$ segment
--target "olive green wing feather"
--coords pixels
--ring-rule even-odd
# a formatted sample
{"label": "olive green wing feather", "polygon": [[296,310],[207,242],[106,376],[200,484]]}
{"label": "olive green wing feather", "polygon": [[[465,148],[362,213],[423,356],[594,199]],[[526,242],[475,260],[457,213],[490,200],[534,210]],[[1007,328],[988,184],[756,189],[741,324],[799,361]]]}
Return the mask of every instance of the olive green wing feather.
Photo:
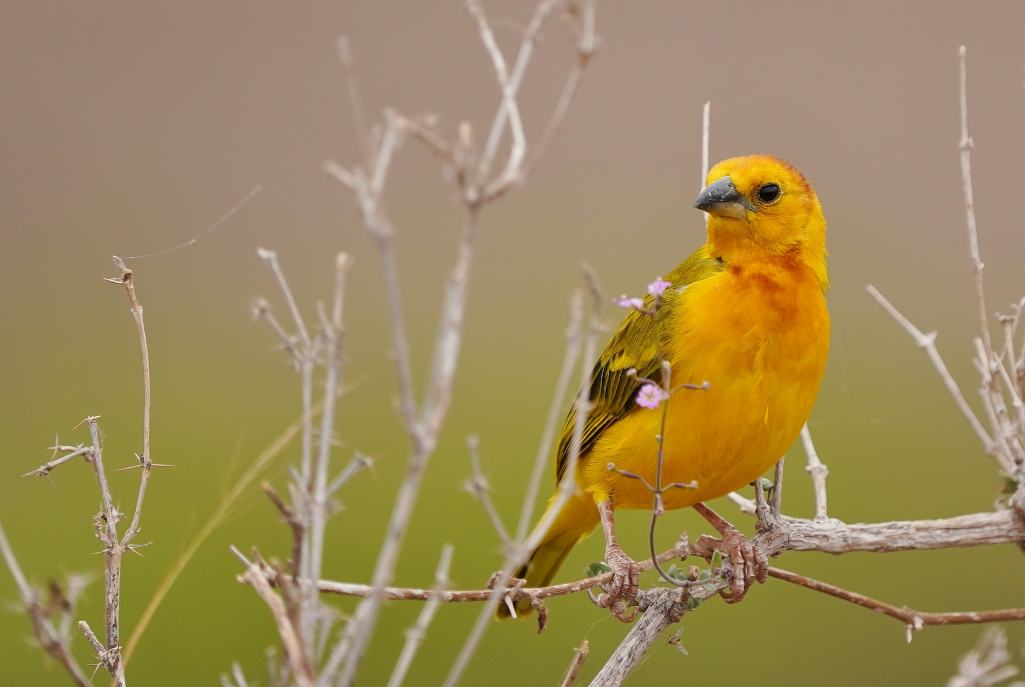
{"label": "olive green wing feather", "polygon": [[[634,408],[636,396],[643,383],[638,378],[661,382],[659,347],[663,341],[668,341],[665,323],[679,312],[682,288],[724,271],[723,263],[708,254],[704,246],[664,278],[672,284],[663,294],[662,305],[654,316],[632,309],[622,322],[593,368],[589,394],[591,408],[585,420],[581,437],[579,455],[584,455],[591,448],[602,432]],[[561,480],[571,453],[577,417],[575,406],[569,412],[560,436],[557,452],[556,479]],[[648,295],[645,300],[645,308],[650,310],[655,297]],[[630,369],[636,370],[636,375],[627,374]]]}

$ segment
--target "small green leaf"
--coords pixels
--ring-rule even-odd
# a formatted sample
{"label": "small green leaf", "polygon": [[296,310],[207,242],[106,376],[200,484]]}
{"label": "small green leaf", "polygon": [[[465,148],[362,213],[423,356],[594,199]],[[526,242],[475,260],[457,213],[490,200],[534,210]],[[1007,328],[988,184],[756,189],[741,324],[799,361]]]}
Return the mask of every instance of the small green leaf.
{"label": "small green leaf", "polygon": [[698,580],[706,580],[711,578],[711,574],[710,571],[706,570],[702,570],[698,576]]}
{"label": "small green leaf", "polygon": [[712,556],[711,563],[711,568],[722,568],[722,555],[719,550],[715,550]]}
{"label": "small green leaf", "polygon": [[606,573],[611,572],[611,568],[603,562],[593,562],[584,569],[584,573],[586,577],[595,577]]}
{"label": "small green leaf", "polygon": [[687,606],[688,610],[693,610],[697,608],[701,603],[701,599],[694,597],[690,597],[687,601]]}
{"label": "small green leaf", "polygon": [[702,587],[705,591],[710,592],[710,593],[715,591],[715,584],[707,584],[702,586]]}
{"label": "small green leaf", "polygon": [[676,580],[683,581],[687,580],[688,572],[674,563],[666,570],[666,574],[670,577]]}

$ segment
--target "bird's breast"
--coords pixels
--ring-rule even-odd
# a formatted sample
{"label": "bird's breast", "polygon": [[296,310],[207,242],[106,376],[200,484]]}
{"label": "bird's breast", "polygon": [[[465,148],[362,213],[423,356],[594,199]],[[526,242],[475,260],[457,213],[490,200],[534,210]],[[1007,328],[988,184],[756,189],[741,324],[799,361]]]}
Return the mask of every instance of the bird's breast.
{"label": "bird's breast", "polygon": [[[661,335],[664,355],[671,363],[671,385],[676,389],[668,402],[664,440],[664,483],[698,481],[697,491],[673,489],[665,495],[667,508],[681,507],[724,495],[755,479],[780,458],[794,440],[811,411],[826,362],[829,337],[829,319],[822,290],[810,270],[750,269],[727,271],[688,286],[663,321]],[[608,462],[653,481],[662,412],[637,407],[608,429],[591,450],[594,458],[586,461],[585,470],[601,489],[615,494],[620,507],[649,508],[652,496],[638,481],[601,471]],[[708,391],[694,391],[679,387],[683,384],[698,384],[708,381]]]}

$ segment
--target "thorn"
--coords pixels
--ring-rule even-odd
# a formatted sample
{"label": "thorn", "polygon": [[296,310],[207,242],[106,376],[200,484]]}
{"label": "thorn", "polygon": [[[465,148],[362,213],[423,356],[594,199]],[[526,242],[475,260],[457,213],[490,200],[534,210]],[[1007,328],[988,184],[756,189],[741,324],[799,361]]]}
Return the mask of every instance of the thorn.
{"label": "thorn", "polygon": [[72,430],[72,431],[76,430],[84,423],[88,422],[93,423],[102,416],[88,416],[78,423]]}
{"label": "thorn", "polygon": [[507,593],[504,597],[504,601],[512,617],[515,619],[518,617],[515,610],[515,606]]}

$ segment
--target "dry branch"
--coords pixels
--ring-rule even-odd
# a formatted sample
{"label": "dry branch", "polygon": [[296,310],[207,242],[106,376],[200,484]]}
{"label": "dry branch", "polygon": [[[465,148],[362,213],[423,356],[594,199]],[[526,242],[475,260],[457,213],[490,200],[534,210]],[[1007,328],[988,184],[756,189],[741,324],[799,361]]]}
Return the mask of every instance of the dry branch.
{"label": "dry branch", "polygon": [[903,621],[909,627],[908,642],[911,637],[910,630],[918,630],[927,625],[941,625],[972,624],[1019,620],[1025,620],[1025,608],[964,612],[942,612],[938,613],[917,611],[905,607],[900,608],[858,593],[778,568],[770,568],[769,576],[836,597]]}
{"label": "dry branch", "polygon": [[[140,342],[144,393],[142,429],[142,453],[136,454],[137,464],[131,467],[140,468],[140,481],[132,519],[123,535],[119,535],[118,526],[127,516],[117,508],[110,490],[104,464],[97,416],[89,416],[82,421],[89,426],[91,445],[65,446],[56,440],[51,460],[23,476],[48,476],[53,469],[80,456],[91,465],[96,476],[101,498],[101,510],[93,519],[97,538],[102,542],[105,561],[104,590],[105,623],[104,642],[100,641],[83,620],[77,625],[96,652],[99,662],[112,676],[117,687],[125,686],[125,668],[121,653],[120,618],[121,588],[121,567],[124,554],[140,547],[132,543],[140,530],[142,509],[152,468],[158,466],[152,461],[150,443],[151,389],[148,347],[142,309],[136,296],[133,272],[115,255],[113,259],[122,276],[105,281],[125,286]],[[66,622],[58,631],[49,620],[50,611],[40,605],[37,593],[27,584],[6,538],[0,529],[0,545],[6,562],[18,585],[20,594],[41,646],[62,664],[77,685],[90,684],[70,652],[70,636],[64,628],[69,626],[74,604],[70,599],[64,599]]]}
{"label": "dry branch", "polygon": [[[61,632],[54,624],[45,606],[40,602],[41,594],[29,584],[16,558],[13,550],[1,525],[0,528],[0,552],[16,583],[21,603],[32,624],[35,637],[42,649],[62,666],[74,683],[80,687],[92,687],[91,682],[73,655],[70,646],[71,638],[67,632]],[[69,607],[69,613],[74,610],[73,602]]]}
{"label": "dry branch", "polygon": [[446,545],[443,549],[435,576],[435,587],[429,596],[413,628],[406,631],[406,642],[394,668],[387,687],[400,687],[433,618],[442,601],[441,597],[448,583],[448,573],[453,552],[452,545]]}
{"label": "dry branch", "polygon": [[585,639],[575,651],[575,656],[568,669],[564,679],[559,687],[572,687],[585,661],[589,654],[589,642]]}

